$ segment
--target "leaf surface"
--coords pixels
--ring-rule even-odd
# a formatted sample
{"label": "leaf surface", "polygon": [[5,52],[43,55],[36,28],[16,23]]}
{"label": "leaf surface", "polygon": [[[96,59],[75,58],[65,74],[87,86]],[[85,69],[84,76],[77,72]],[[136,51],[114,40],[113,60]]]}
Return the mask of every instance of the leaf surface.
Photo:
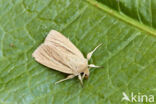
{"label": "leaf surface", "polygon": [[[127,102],[121,102],[122,92],[126,92],[129,96],[131,92],[149,95],[156,95],[156,43],[155,16],[156,12],[154,7],[156,7],[155,3],[151,0],[150,4],[152,5],[150,10],[142,14],[141,11],[147,10],[148,6],[139,7],[139,16],[137,13],[135,7],[130,6],[137,3],[131,1],[132,0],[119,1],[126,4],[124,6],[120,5],[121,11],[119,11],[115,0],[111,0],[111,4],[106,0],[101,1],[87,0],[31,0],[1,0],[0,3],[0,104],[84,104],[116,104],[117,102],[121,104],[127,104]],[[73,42],[82,52],[86,57],[86,54],[95,48],[98,44],[103,43],[103,44],[94,54],[90,62],[100,66],[104,66],[104,68],[94,69],[90,69],[90,75],[89,79],[84,81],[84,87],[82,88],[78,79],[76,78],[61,83],[57,85],[53,84],[59,80],[66,77],[66,75],[48,68],[36,62],[32,57],[32,53],[43,41],[48,33],[52,29],[54,29],[61,32]],[[142,2],[138,0],[140,5]],[[139,18],[140,14],[141,21]]]}

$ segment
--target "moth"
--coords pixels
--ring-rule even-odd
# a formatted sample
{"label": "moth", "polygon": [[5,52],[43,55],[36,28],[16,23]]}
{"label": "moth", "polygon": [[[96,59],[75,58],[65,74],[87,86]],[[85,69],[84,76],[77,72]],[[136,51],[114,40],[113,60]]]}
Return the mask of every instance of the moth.
{"label": "moth", "polygon": [[92,51],[87,54],[87,58],[84,58],[83,54],[82,54],[70,40],[60,33],[55,30],[51,30],[45,39],[44,43],[43,43],[34,51],[32,55],[37,62],[55,70],[68,74],[68,76],[64,79],[57,81],[55,84],[59,83],[66,80],[71,79],[77,76],[80,81],[80,82],[83,86],[83,79],[89,77],[89,68],[98,68],[101,66],[97,66],[93,64],[88,65],[88,61],[91,59],[92,55],[95,51],[101,44],[99,45]]}

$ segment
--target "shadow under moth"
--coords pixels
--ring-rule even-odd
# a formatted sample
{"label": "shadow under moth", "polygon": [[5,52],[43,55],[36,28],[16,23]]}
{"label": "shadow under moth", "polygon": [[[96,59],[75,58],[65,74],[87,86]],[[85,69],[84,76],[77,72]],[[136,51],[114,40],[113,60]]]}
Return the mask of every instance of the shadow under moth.
{"label": "shadow under moth", "polygon": [[87,58],[84,58],[83,54],[82,54],[70,40],[60,33],[54,30],[51,30],[47,36],[44,42],[34,51],[32,55],[35,59],[37,62],[55,70],[68,74],[68,76],[64,79],[58,81],[54,84],[70,79],[75,78],[73,77],[77,76],[83,86],[83,79],[89,77],[89,68],[93,67],[94,68],[98,68],[101,66],[97,66],[93,64],[88,65],[88,61],[90,60],[92,55],[95,51],[101,44],[99,45],[92,51],[87,54]]}

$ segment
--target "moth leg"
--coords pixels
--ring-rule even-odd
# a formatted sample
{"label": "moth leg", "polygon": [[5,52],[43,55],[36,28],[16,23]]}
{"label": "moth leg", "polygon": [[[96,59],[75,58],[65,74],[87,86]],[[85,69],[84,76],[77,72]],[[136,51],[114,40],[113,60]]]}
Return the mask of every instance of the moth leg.
{"label": "moth leg", "polygon": [[75,75],[70,75],[68,76],[64,79],[60,80],[54,83],[57,84],[66,80],[71,79],[75,77]]}
{"label": "moth leg", "polygon": [[87,54],[87,58],[89,61],[92,55],[96,50],[98,48],[102,45],[102,43],[100,44],[92,51]]}
{"label": "moth leg", "polygon": [[79,73],[78,78],[79,79],[82,86],[83,86],[83,79]]}

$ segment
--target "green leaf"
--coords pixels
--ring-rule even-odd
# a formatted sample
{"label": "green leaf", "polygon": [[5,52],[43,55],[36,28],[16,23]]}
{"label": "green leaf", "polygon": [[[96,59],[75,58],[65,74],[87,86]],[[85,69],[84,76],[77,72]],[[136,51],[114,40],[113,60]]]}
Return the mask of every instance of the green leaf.
{"label": "green leaf", "polygon": [[156,19],[155,21],[156,15],[155,11],[156,7],[155,9],[156,1],[154,0],[96,0],[104,4],[117,11],[118,11],[118,13],[122,14],[120,15],[124,14],[136,20],[142,24],[142,23],[148,25],[148,26],[156,28]]}
{"label": "green leaf", "polygon": [[[0,3],[0,104],[84,104],[125,104],[129,103],[125,101],[121,102],[122,97],[122,92],[126,92],[129,96],[133,91],[136,95],[138,93],[156,96],[156,51],[156,33],[155,26],[156,28],[155,16],[156,12],[155,10],[156,4],[153,0],[147,2],[151,5],[149,11],[147,6],[143,6],[137,10],[132,5],[137,5],[136,2],[130,2],[133,0],[125,0],[119,1],[120,5],[117,4],[115,0],[111,0],[111,4],[109,4],[108,0],[99,1],[91,0],[13,0],[1,0]],[[90,63],[93,63],[97,65],[104,66],[104,68],[94,69],[90,69],[90,75],[89,79],[84,81],[84,87],[82,88],[78,79],[76,78],[63,82],[57,85],[53,84],[57,81],[68,76],[62,73],[48,68],[36,62],[32,57],[32,53],[43,41],[48,33],[52,29],[54,29],[61,32],[73,42],[82,52],[84,56],[102,42],[103,44],[94,54]],[[146,1],[143,4],[141,0],[135,0],[140,4],[145,5]],[[143,10],[148,10],[142,13]]]}

